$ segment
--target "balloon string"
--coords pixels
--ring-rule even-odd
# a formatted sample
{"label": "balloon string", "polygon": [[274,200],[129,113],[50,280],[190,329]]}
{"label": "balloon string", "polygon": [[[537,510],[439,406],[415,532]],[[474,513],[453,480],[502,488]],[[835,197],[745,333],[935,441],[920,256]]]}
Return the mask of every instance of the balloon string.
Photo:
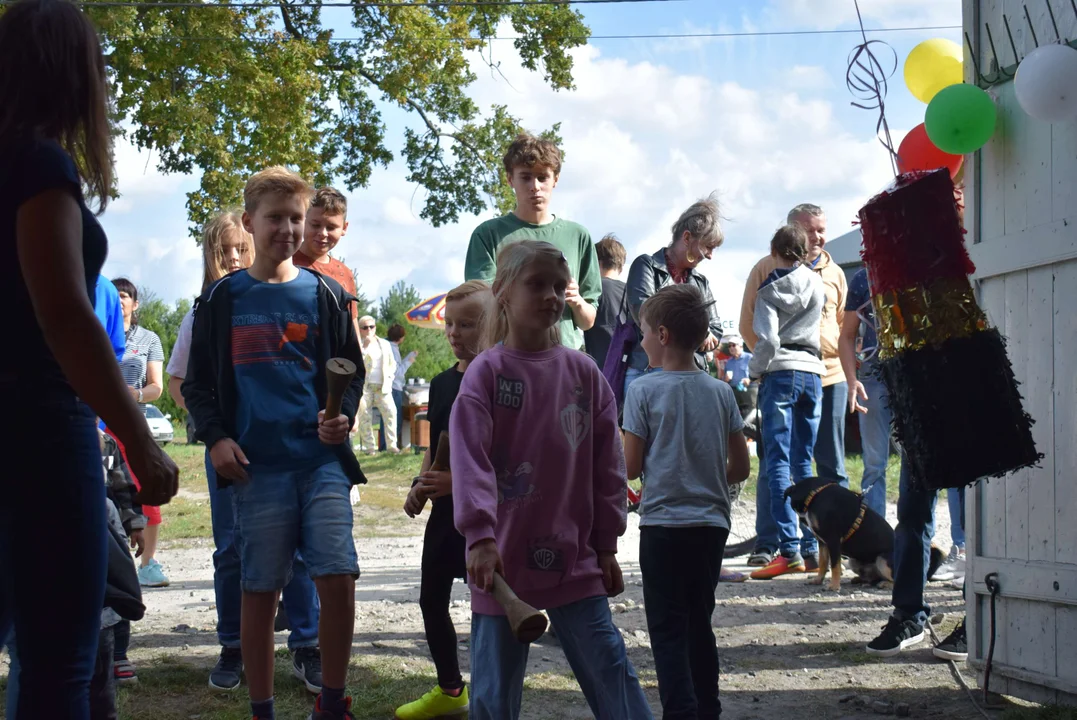
{"label": "balloon string", "polygon": [[[867,40],[858,1],[854,0],[855,7],[863,42],[855,47],[849,55],[846,77],[847,88],[857,101],[851,102],[852,106],[866,110],[878,110],[879,118],[876,127],[876,135],[882,145],[888,152],[895,177],[898,173],[897,161],[898,155],[893,143],[885,112],[885,99],[888,89],[888,80],[897,70],[897,55],[891,46],[880,40]],[[879,45],[889,50],[892,57],[891,67],[888,72],[873,52],[872,45]]]}

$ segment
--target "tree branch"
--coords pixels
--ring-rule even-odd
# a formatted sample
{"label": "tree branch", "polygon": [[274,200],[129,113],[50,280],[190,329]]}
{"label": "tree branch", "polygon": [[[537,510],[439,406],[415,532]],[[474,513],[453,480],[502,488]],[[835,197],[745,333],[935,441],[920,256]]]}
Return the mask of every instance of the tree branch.
{"label": "tree branch", "polygon": [[282,21],[287,32],[295,39],[300,40],[305,39],[293,23],[290,12],[286,3],[282,0],[279,5],[282,17]]}
{"label": "tree branch", "polygon": [[[443,137],[453,139],[469,150],[477,158],[481,158],[481,153],[472,143],[459,133],[444,132],[430,117],[422,106],[416,101],[410,97],[405,96],[402,101],[414,111],[422,120],[431,134],[437,138]],[[356,72],[375,86],[384,91],[381,84],[377,78],[362,68],[357,68]]]}

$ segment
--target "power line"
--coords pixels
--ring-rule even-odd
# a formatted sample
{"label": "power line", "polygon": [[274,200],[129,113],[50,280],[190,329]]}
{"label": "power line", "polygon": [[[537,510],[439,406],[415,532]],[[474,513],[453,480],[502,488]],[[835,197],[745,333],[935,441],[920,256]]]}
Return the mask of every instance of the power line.
{"label": "power line", "polygon": [[[780,37],[848,34],[859,34],[861,29],[835,29],[830,30],[727,32],[652,34],[583,35],[565,36],[544,36],[545,40],[557,41],[572,40],[620,40],[643,39],[677,39],[710,38],[714,39],[748,37]],[[162,36],[120,37],[113,37],[112,40],[128,40],[137,39],[162,41],[167,40],[189,42],[235,42],[241,40],[248,42],[272,42],[273,38],[249,38],[218,36],[184,36],[180,35]],[[867,33],[889,33],[919,31],[954,30],[962,26],[917,26],[867,29]],[[522,36],[495,36],[491,37],[471,36],[453,36],[445,39],[453,41],[513,41],[526,39]],[[331,37],[328,42],[360,42],[367,38],[345,37]]]}
{"label": "power line", "polygon": [[[314,8],[337,7],[359,8],[366,7],[386,8],[431,7],[491,7],[537,5],[553,5],[557,6],[636,3],[658,3],[683,2],[687,0],[419,0],[412,2],[397,0],[357,0],[353,2],[240,2],[199,2],[167,0],[156,2],[145,0],[84,0],[74,3],[84,8],[97,7],[170,8],[187,8],[208,9],[212,8],[263,9],[278,9],[283,5],[289,8]],[[0,5],[10,5],[18,0],[0,0]]]}

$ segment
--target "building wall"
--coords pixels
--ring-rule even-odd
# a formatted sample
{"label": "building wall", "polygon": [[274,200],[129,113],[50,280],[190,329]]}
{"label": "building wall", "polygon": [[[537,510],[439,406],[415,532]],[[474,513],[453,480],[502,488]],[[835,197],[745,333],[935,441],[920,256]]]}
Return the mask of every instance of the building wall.
{"label": "building wall", "polygon": [[[1027,412],[1035,419],[1034,436],[1044,459],[1040,467],[978,484],[967,496],[968,562],[968,622],[971,664],[982,671],[991,639],[990,594],[984,581],[987,573],[997,573],[1001,588],[994,625],[995,646],[990,690],[1041,702],[1077,704],[1077,496],[1077,122],[1049,125],[1028,117],[1016,103],[1012,81],[987,88],[997,99],[1000,120],[994,139],[967,162],[966,218],[980,301],[992,323],[1003,332]],[[1014,64],[1002,17],[1007,16],[1021,58],[1035,47],[1025,19],[1025,3],[1014,0],[964,0],[965,28],[978,52],[981,71],[990,73],[993,58],[984,28],[989,23],[1003,67]],[[1049,0],[1064,39],[1077,38],[1077,18],[1069,0]],[[1045,2],[1026,4],[1040,43],[1056,38]],[[967,57],[966,80],[976,81]]]}

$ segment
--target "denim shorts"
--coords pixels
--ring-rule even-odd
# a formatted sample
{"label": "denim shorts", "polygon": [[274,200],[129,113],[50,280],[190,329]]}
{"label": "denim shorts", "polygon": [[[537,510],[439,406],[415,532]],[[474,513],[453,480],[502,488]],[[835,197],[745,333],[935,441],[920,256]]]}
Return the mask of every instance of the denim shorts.
{"label": "denim shorts", "polygon": [[336,575],[359,576],[357,556],[352,535],[353,512],[349,496],[351,484],[337,461],[333,460],[315,468],[287,471],[248,468],[249,481],[233,485],[233,507],[235,519],[235,542],[241,561],[241,586],[245,592],[272,592],[284,588],[291,579],[293,560],[297,549],[301,554],[312,578]]}

